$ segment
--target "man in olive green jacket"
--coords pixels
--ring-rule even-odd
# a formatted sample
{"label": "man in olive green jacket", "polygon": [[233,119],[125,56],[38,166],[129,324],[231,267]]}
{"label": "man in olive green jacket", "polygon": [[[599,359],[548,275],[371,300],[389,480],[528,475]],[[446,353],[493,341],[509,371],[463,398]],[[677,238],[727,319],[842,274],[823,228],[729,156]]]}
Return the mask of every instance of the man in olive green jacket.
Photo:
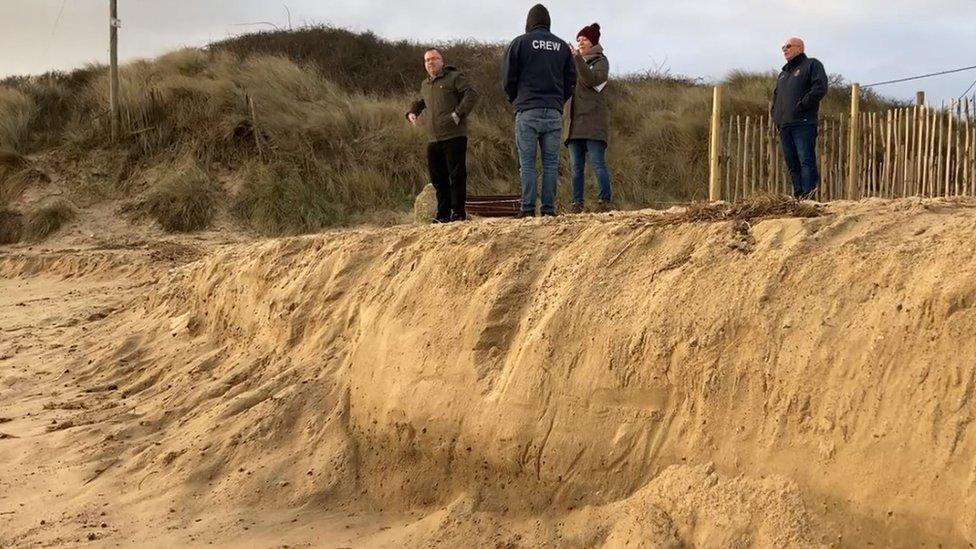
{"label": "man in olive green jacket", "polygon": [[409,122],[415,126],[422,126],[426,132],[429,140],[427,152],[430,180],[436,191],[438,206],[434,223],[466,220],[466,159],[468,124],[468,117],[477,102],[478,94],[461,71],[452,66],[445,66],[442,53],[437,49],[430,49],[425,53],[424,62],[429,76],[421,84],[421,98],[412,104],[406,116]]}
{"label": "man in olive green jacket", "polygon": [[585,164],[589,161],[597,177],[599,189],[598,210],[610,209],[611,199],[611,178],[606,156],[610,130],[610,111],[605,92],[609,75],[609,62],[600,43],[600,24],[594,23],[581,29],[577,38],[577,48],[573,48],[572,55],[578,77],[575,91],[566,108],[564,118],[564,139],[570,153],[571,175],[573,195],[573,213],[584,212],[584,180]]}

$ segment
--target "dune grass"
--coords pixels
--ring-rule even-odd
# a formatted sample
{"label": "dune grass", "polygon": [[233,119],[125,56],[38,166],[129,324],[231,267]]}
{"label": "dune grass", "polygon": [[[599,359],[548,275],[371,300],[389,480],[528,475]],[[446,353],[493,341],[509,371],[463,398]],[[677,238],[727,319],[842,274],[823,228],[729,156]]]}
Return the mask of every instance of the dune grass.
{"label": "dune grass", "polygon": [[33,241],[38,241],[46,239],[58,231],[66,224],[75,219],[76,215],[76,209],[69,201],[62,199],[57,199],[32,211],[24,224],[22,238]]}
{"label": "dune grass", "polygon": [[16,152],[23,152],[29,147],[30,123],[36,112],[36,107],[31,95],[18,89],[0,85],[0,149]]}
{"label": "dune grass", "polygon": [[4,208],[0,208],[0,245],[11,244],[21,241],[24,223],[22,214],[14,210]]}
{"label": "dune grass", "polygon": [[211,227],[216,214],[221,193],[220,188],[206,173],[190,159],[167,174],[149,194],[143,206],[144,211],[158,223],[165,231],[175,233],[200,231]]}

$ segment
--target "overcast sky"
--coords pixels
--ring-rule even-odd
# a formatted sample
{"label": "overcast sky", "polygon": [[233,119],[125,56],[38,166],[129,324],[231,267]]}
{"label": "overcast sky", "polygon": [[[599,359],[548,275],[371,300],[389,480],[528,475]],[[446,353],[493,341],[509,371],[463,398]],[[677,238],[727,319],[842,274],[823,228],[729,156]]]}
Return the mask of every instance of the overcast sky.
{"label": "overcast sky", "polygon": [[[799,35],[806,40],[809,54],[822,60],[829,71],[863,84],[976,64],[976,0],[701,0],[694,2],[651,0],[562,0],[547,2],[553,18],[553,31],[569,41],[582,26],[597,21],[603,26],[603,42],[615,73],[631,72],[666,66],[672,73],[717,80],[733,69],[772,70],[782,65],[779,47],[786,36]],[[523,31],[526,11],[534,2],[507,0],[464,2],[457,0],[345,0],[341,2],[308,0],[119,0],[122,23],[119,52],[123,60],[155,56],[181,46],[198,46],[252,29],[271,27],[238,25],[265,20],[287,28],[286,4],[294,26],[322,23],[358,30],[371,30],[384,37],[434,41],[468,38],[486,41],[506,41]],[[91,62],[106,62],[108,0],[0,0],[0,75],[38,73],[53,69],[70,69]],[[976,78],[976,70],[927,80],[878,88],[887,96],[913,98],[915,90],[924,90],[934,102],[960,95]]]}

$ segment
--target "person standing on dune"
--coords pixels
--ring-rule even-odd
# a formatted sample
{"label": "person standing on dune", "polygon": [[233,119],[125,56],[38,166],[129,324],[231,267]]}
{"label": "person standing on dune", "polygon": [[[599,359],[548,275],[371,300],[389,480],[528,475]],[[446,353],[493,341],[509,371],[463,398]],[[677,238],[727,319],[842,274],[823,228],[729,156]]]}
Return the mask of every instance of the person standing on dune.
{"label": "person standing on dune", "polygon": [[543,216],[556,216],[555,201],[558,180],[559,152],[562,128],[562,114],[566,101],[572,97],[576,82],[576,74],[569,45],[550,32],[551,20],[548,10],[540,3],[529,10],[524,34],[514,39],[504,54],[502,71],[503,87],[509,101],[515,107],[516,143],[518,151],[522,194],[520,217],[535,216],[537,189],[536,155],[540,147],[543,167],[540,211]]}
{"label": "person standing on dune", "polygon": [[429,175],[437,197],[437,212],[433,222],[440,223],[466,220],[466,188],[467,174],[466,157],[468,137],[468,117],[477,103],[478,94],[464,74],[454,66],[445,65],[442,52],[435,47],[425,52],[424,63],[428,76],[421,84],[421,98],[413,103],[405,116],[411,125],[424,127],[429,139],[427,151]]}
{"label": "person standing on dune", "polygon": [[577,48],[572,49],[573,59],[578,77],[578,82],[565,114],[564,130],[565,144],[569,148],[573,202],[572,213],[582,213],[584,209],[585,164],[589,161],[596,176],[599,190],[597,207],[598,211],[610,210],[612,195],[610,171],[607,162],[607,152],[610,124],[610,109],[604,92],[609,78],[609,62],[600,43],[601,27],[597,22],[580,30],[577,37]]}
{"label": "person standing on dune", "polygon": [[817,165],[816,150],[819,104],[828,92],[828,79],[823,65],[819,60],[807,57],[803,40],[793,37],[786,40],[781,48],[786,61],[778,78],[773,95],[771,116],[780,131],[780,138],[785,160],[791,175],[795,199],[813,199],[820,179]]}

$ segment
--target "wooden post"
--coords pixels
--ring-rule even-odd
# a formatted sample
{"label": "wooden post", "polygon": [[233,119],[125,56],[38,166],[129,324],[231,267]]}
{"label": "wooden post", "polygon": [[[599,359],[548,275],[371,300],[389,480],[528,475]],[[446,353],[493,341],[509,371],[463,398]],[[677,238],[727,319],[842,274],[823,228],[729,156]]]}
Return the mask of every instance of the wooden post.
{"label": "wooden post", "polygon": [[752,196],[752,179],[749,174],[749,168],[752,164],[752,147],[749,138],[752,126],[751,118],[747,113],[746,118],[746,138],[745,145],[742,146],[743,151],[742,162],[742,196]]}
{"label": "wooden post", "polygon": [[766,189],[766,183],[763,179],[762,175],[763,169],[763,157],[766,151],[766,121],[761,115],[759,118],[759,124],[756,128],[756,133],[760,134],[756,147],[756,155],[753,159],[753,164],[755,173],[756,183],[759,187],[759,190],[764,192]]}
{"label": "wooden post", "polygon": [[909,177],[909,162],[908,157],[911,146],[911,139],[910,130],[911,119],[908,108],[902,110],[901,117],[902,115],[904,145],[901,152],[902,162],[902,173],[901,177],[902,191],[902,197],[909,197],[911,193],[908,187]]}
{"label": "wooden post", "polygon": [[896,115],[895,130],[895,178],[898,182],[898,198],[904,198],[908,196],[907,180],[908,166],[906,155],[907,146],[905,144],[908,138],[908,124],[907,109],[899,109]]}
{"label": "wooden post", "polygon": [[917,91],[916,94],[916,100],[915,104],[918,106],[924,106],[925,104],[925,92],[923,91]]}
{"label": "wooden post", "polygon": [[935,181],[933,175],[933,168],[935,165],[936,125],[938,114],[934,109],[929,109],[928,140],[925,165],[924,178],[924,185],[928,196],[935,197]]}
{"label": "wooden post", "polygon": [[858,83],[853,83],[851,89],[851,114],[850,137],[848,176],[846,198],[850,200],[857,200],[858,154],[859,149],[860,113],[859,103],[860,87]]}
{"label": "wooden post", "polygon": [[111,137],[113,142],[118,140],[119,136],[120,126],[119,89],[118,56],[118,29],[120,25],[117,8],[117,0],[110,0],[110,95]]}
{"label": "wooden post", "polygon": [[724,173],[724,191],[723,195],[730,199],[733,197],[732,185],[730,177],[731,176],[730,163],[732,147],[732,133],[734,125],[732,122],[732,118],[730,116],[728,126],[726,142],[725,141],[724,154],[725,162],[721,163],[722,169]]}
{"label": "wooden post", "polygon": [[963,169],[963,194],[968,195],[971,191],[970,181],[971,173],[972,155],[970,129],[970,101],[967,96],[965,104],[965,145],[964,143],[965,159]]}
{"label": "wooden post", "polygon": [[741,165],[743,153],[742,148],[742,128],[740,115],[736,115],[736,146],[735,169],[735,190],[733,194],[733,200],[738,200],[740,197],[739,191],[740,187],[740,182],[742,181],[740,164]]}
{"label": "wooden post", "polygon": [[884,147],[884,158],[881,179],[883,187],[881,196],[885,198],[889,198],[893,197],[893,190],[894,184],[893,179],[894,170],[893,165],[892,144],[894,124],[893,116],[895,111],[889,110],[885,113],[884,138],[885,142]]}
{"label": "wooden post", "polygon": [[956,114],[956,130],[953,135],[955,143],[955,153],[953,156],[953,191],[955,196],[961,196],[961,191],[962,147],[960,131],[962,127],[961,112],[962,106],[961,102],[957,102]]}
{"label": "wooden post", "polygon": [[877,113],[871,112],[868,117],[868,124],[870,129],[869,154],[869,168],[868,175],[871,185],[871,190],[868,196],[878,196],[878,190],[879,186],[878,182],[877,159],[877,141],[876,137],[877,133]]}
{"label": "wooden post", "polygon": [[944,179],[945,194],[948,195],[958,194],[958,192],[952,192],[951,186],[954,176],[951,172],[953,154],[954,136],[955,135],[953,123],[955,118],[953,111],[955,107],[954,102],[950,100],[950,105],[948,113],[946,148],[946,157]]}
{"label": "wooden post", "polygon": [[908,174],[907,178],[911,181],[911,187],[910,196],[915,196],[918,194],[917,189],[917,171],[918,127],[920,112],[920,107],[916,104],[912,109],[912,115],[908,122],[910,124],[907,150],[906,154],[910,160],[906,167]]}
{"label": "wooden post", "polygon": [[721,125],[721,86],[715,86],[713,90],[713,104],[711,124],[710,157],[709,200],[713,202],[721,199],[720,178],[721,177],[719,160],[721,153],[721,143],[720,139]]}
{"label": "wooden post", "polygon": [[922,179],[924,161],[925,157],[926,133],[928,117],[925,106],[916,106],[915,135],[915,156],[914,169],[915,173],[914,178],[915,195],[923,197],[925,192]]}
{"label": "wooden post", "polygon": [[945,129],[943,125],[943,114],[945,107],[943,102],[941,110],[937,111],[936,128],[936,134],[937,138],[934,155],[934,162],[932,170],[934,194],[936,196],[946,196],[946,191],[943,184],[943,165],[942,161],[943,155]]}
{"label": "wooden post", "polygon": [[841,115],[838,119],[838,128],[836,137],[837,151],[836,160],[837,158],[837,167],[838,179],[835,187],[836,199],[844,199],[846,192],[846,172],[844,163],[846,158],[844,145],[845,141],[845,118]]}

